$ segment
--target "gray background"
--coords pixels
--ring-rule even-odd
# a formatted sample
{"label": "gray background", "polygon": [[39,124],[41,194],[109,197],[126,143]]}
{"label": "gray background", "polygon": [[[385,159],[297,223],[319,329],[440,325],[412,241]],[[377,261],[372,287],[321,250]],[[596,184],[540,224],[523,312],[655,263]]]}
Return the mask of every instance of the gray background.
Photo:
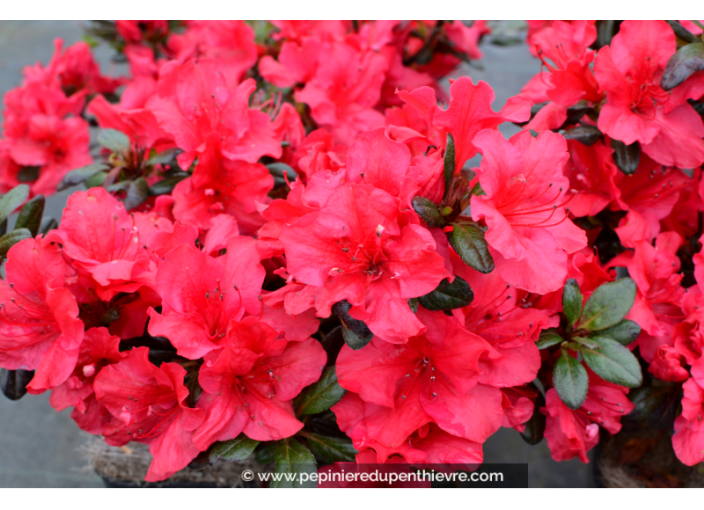
{"label": "gray background", "polygon": [[[79,429],[70,418],[70,410],[56,414],[49,404],[48,393],[40,396],[28,395],[15,403],[0,396],[0,487],[103,487],[101,479],[86,469],[86,460],[80,449],[90,436]],[[40,61],[46,65],[53,53],[53,40],[58,37],[64,38],[65,47],[81,39],[81,21],[0,21],[0,96],[21,83],[23,67]],[[502,429],[484,444],[484,458],[486,463],[529,463],[529,482],[532,487],[592,487],[591,465],[584,465],[576,459],[568,462],[557,463],[552,460],[545,441],[535,446],[526,445],[513,429]],[[500,109],[508,97],[517,94],[522,86],[539,70],[539,62],[531,56],[524,45],[504,47],[483,44],[483,71],[465,65],[451,77],[468,75],[477,80],[487,81],[496,92],[495,110]],[[69,190],[48,198],[46,214],[59,218]],[[109,61],[111,51],[103,45],[94,51],[105,73],[117,69]],[[507,137],[519,130],[514,125],[503,125],[501,130]]]}

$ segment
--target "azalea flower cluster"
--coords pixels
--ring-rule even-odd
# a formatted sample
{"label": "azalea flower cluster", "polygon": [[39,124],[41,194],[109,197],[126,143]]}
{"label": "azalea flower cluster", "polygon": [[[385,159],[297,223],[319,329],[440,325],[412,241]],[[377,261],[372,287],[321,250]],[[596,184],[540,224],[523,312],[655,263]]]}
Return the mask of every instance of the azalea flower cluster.
{"label": "azalea flower cluster", "polygon": [[[463,60],[480,58],[477,42],[488,30],[484,22],[212,22],[120,21],[95,26],[90,34],[109,41],[129,63],[130,78],[103,78],[84,43],[57,52],[49,66],[28,68],[24,84],[6,97],[5,133],[0,150],[0,180],[6,190],[27,181],[34,196],[83,182],[88,189],[71,194],[57,229],[32,227],[25,204],[12,239],[0,292],[0,366],[9,371],[15,394],[49,392],[55,410],[70,408],[78,426],[118,446],[134,440],[149,444],[153,459],[146,480],[164,480],[199,457],[244,459],[251,454],[278,469],[343,469],[339,463],[480,464],[483,443],[501,427],[515,428],[532,444],[545,437],[555,460],[582,459],[598,441],[600,427],[615,434],[634,405],[627,395],[644,381],[634,350],[650,364],[649,374],[662,381],[684,383],[685,397],[673,440],[678,455],[688,465],[702,460],[704,435],[699,434],[704,397],[698,312],[702,263],[696,247],[702,226],[699,185],[704,153],[704,125],[696,103],[704,93],[704,72],[692,72],[666,92],[661,85],[688,29],[663,22],[625,22],[597,52],[595,22],[531,22],[527,41],[546,68],[497,113],[490,85],[463,77],[451,82],[448,96],[438,83]],[[91,158],[87,118],[100,128],[95,138],[102,149]],[[525,126],[508,140],[497,129],[505,121]]]}

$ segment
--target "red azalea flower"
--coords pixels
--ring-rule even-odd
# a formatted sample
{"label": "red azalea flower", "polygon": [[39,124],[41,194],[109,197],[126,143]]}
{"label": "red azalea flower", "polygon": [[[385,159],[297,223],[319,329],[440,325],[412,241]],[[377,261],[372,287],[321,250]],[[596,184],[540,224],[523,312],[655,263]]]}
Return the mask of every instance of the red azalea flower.
{"label": "red azalea flower", "polygon": [[285,249],[288,270],[296,281],[318,288],[314,302],[319,316],[329,316],[332,304],[347,299],[353,306],[349,313],[356,319],[365,321],[374,334],[393,343],[403,343],[410,337],[422,332],[424,327],[410,310],[407,299],[420,296],[432,291],[445,276],[444,261],[435,251],[435,242],[427,230],[408,221],[406,214],[399,212],[399,201],[382,190],[360,184],[346,184],[334,191],[318,212],[307,214],[294,223],[282,228],[280,239]]}
{"label": "red azalea flower", "polygon": [[577,456],[583,463],[588,463],[587,451],[594,447],[599,441],[599,425],[607,429],[611,434],[615,434],[621,429],[620,418],[632,411],[635,406],[626,397],[629,389],[604,381],[588,369],[589,377],[589,387],[586,400],[578,410],[571,410],[562,402],[554,389],[547,390],[546,399],[546,407],[540,411],[547,416],[545,435],[553,459],[557,461],[569,460]]}
{"label": "red azalea flower", "polygon": [[525,131],[514,136],[507,142],[497,131],[487,130],[477,135],[474,142],[484,155],[481,165],[476,171],[481,185],[486,195],[471,197],[472,218],[476,221],[484,221],[488,227],[486,238],[498,272],[509,283],[527,291],[543,294],[560,289],[567,274],[567,255],[581,249],[586,243],[586,234],[570,221],[565,208],[572,195],[567,178],[561,172],[568,158],[565,140],[559,135],[545,131],[535,138]]}
{"label": "red azalea flower", "polygon": [[38,394],[61,384],[69,377],[75,368],[84,334],[84,325],[78,318],[79,310],[75,299],[65,285],[64,276],[68,270],[60,249],[41,237],[21,241],[10,249],[6,266],[7,279],[0,281],[0,366],[12,370],[16,369],[37,370],[28,387],[29,393]]}
{"label": "red azalea flower", "polygon": [[192,443],[193,431],[203,422],[205,411],[188,407],[186,400],[189,396],[189,391],[184,385],[185,369],[176,363],[162,363],[158,368],[148,360],[149,348],[140,347],[130,351],[128,356],[116,363],[104,367],[95,378],[94,389],[97,400],[114,416],[104,428],[103,433],[108,443],[115,446],[124,445],[132,440],[149,444],[153,458],[146,476],[145,481],[159,481],[167,478],[189,464],[201,451]]}
{"label": "red azalea flower", "polygon": [[568,146],[570,154],[570,160],[564,168],[564,173],[568,177],[570,188],[578,191],[569,204],[570,212],[576,217],[595,216],[620,195],[620,190],[616,185],[615,181],[620,173],[613,160],[613,150],[600,141],[591,146],[587,146],[574,140],[568,140]]}
{"label": "red azalea flower", "polygon": [[672,443],[675,453],[680,461],[689,466],[694,466],[704,460],[704,427],[701,423],[704,419],[704,390],[695,378],[691,378],[683,384],[684,394],[682,401],[682,414],[676,418],[674,426],[675,432],[672,438]]}
{"label": "red azalea flower", "polygon": [[[500,390],[478,383],[481,374],[480,358],[484,356],[496,357],[493,349],[481,338],[463,329],[452,319],[439,312],[429,312],[419,307],[418,316],[428,328],[424,336],[413,336],[406,345],[393,345],[373,339],[369,345],[356,352],[344,345],[337,359],[337,376],[341,386],[359,395],[364,401],[364,417],[366,432],[354,443],[357,449],[363,448],[367,437],[389,448],[397,447],[415,430],[432,421],[449,433],[481,444],[500,426],[503,415]],[[334,412],[345,404],[340,403],[333,407]]]}
{"label": "red azalea flower", "polygon": [[223,349],[206,355],[205,364],[200,368],[199,381],[204,391],[198,402],[198,407],[206,410],[206,419],[194,436],[194,442],[200,448],[205,449],[215,441],[233,439],[243,432],[249,437],[259,441],[270,441],[292,436],[304,426],[295,418],[291,401],[306,386],[318,380],[326,361],[326,354],[319,342],[310,338],[302,342],[289,343],[284,339],[279,339],[279,333],[267,325],[251,317],[239,323],[233,322],[228,330]]}
{"label": "red azalea flower", "polygon": [[697,99],[704,93],[704,79],[696,75],[670,93],[663,90],[660,85],[662,74],[669,59],[676,52],[676,39],[672,30],[664,20],[650,21],[624,21],[609,45],[599,50],[595,65],[595,74],[601,88],[606,93],[607,101],[599,113],[598,127],[602,132],[628,145],[638,141],[645,153],[660,164],[685,168],[700,166],[704,161],[704,123],[693,107],[685,101],[690,98]]}
{"label": "red azalea flower", "polygon": [[200,358],[212,350],[220,348],[231,320],[240,320],[245,314],[258,315],[261,311],[260,294],[265,272],[259,261],[254,239],[246,237],[236,237],[227,242],[227,252],[225,256],[216,258],[185,244],[171,251],[159,266],[156,276],[156,289],[163,299],[161,315],[151,308],[148,313],[151,318],[149,329],[150,335],[167,337],[177,349],[179,355],[192,359]]}

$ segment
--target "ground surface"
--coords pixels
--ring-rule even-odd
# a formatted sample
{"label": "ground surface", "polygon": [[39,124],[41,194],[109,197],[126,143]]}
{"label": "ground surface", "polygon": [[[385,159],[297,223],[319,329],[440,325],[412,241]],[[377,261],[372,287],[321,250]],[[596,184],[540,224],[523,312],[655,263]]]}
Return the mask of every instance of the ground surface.
{"label": "ground surface", "polygon": [[[89,436],[77,428],[71,419],[69,410],[56,414],[48,403],[48,395],[36,396],[29,395],[17,402],[9,401],[0,395],[0,487],[102,487],[102,480],[94,474],[85,470],[85,457],[80,448]],[[72,21],[0,21],[0,96],[21,83],[23,66],[41,61],[46,64],[53,53],[53,40],[60,36],[68,46],[81,38],[81,23]],[[592,487],[591,465],[585,465],[576,460],[559,463],[552,461],[545,440],[536,446],[528,446],[513,429],[502,429],[487,441],[484,447],[485,463],[529,463],[529,482],[531,487]],[[483,71],[463,66],[453,77],[468,75],[475,80],[486,80],[496,92],[495,111],[502,107],[507,98],[518,93],[520,89],[539,69],[539,62],[530,56],[525,46],[500,47],[484,45]],[[69,191],[48,198],[46,214],[59,218]],[[104,71],[110,70],[109,51],[101,47],[96,53]],[[509,137],[518,130],[513,126],[502,126],[502,132]]]}

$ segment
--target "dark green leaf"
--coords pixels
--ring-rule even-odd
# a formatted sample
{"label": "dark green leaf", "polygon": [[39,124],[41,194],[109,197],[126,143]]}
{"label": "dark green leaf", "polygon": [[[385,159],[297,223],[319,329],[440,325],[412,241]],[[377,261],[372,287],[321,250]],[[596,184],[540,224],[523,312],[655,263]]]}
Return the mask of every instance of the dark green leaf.
{"label": "dark green leaf", "polygon": [[568,407],[575,410],[582,406],[586,398],[589,383],[586,369],[578,361],[563,350],[561,356],[556,362],[553,373],[553,384],[561,400]]}
{"label": "dark green leaf", "polygon": [[603,284],[594,291],[586,303],[578,327],[592,331],[600,331],[612,327],[622,321],[633,305],[636,293],[636,284],[631,278],[627,277],[615,281]]}
{"label": "dark green leaf", "polygon": [[580,291],[579,285],[575,279],[571,278],[566,281],[563,291],[562,299],[563,309],[565,315],[568,321],[569,325],[574,325],[579,318],[582,310],[583,297]]}
{"label": "dark green leaf", "polygon": [[494,260],[489,252],[487,243],[484,236],[484,232],[477,226],[470,224],[455,224],[452,225],[454,230],[448,237],[453,248],[466,264],[478,271],[482,273],[490,273],[494,268]]}
{"label": "dark green leaf", "polygon": [[357,451],[350,440],[346,438],[329,437],[313,433],[305,435],[310,449],[316,457],[325,463],[344,462],[354,462]]}
{"label": "dark green leaf", "polygon": [[598,375],[608,382],[631,388],[639,386],[642,382],[642,375],[640,365],[634,355],[625,347],[613,339],[599,336],[592,339],[601,347],[597,350],[582,346],[579,350],[588,366]]}
{"label": "dark green leaf", "polygon": [[629,415],[629,421],[633,421],[648,422],[652,416],[662,404],[671,389],[670,386],[661,386],[657,387],[646,387],[636,388],[628,394],[628,398],[635,406]]}
{"label": "dark green leaf", "polygon": [[448,199],[451,191],[451,186],[454,174],[456,164],[455,159],[455,147],[454,140],[451,134],[447,133],[447,141],[444,158],[444,171],[445,189],[443,203]]}
{"label": "dark green leaf", "polygon": [[6,257],[9,250],[17,243],[25,239],[31,238],[32,236],[31,232],[25,228],[21,228],[5,234],[0,239],[0,258]]}
{"label": "dark green leaf", "polygon": [[149,185],[144,177],[139,177],[130,183],[127,189],[127,194],[123,202],[126,210],[128,211],[140,205],[145,201],[146,201],[149,195]]}
{"label": "dark green leaf", "polygon": [[61,191],[75,185],[82,183],[95,174],[109,168],[109,166],[103,163],[93,163],[93,164],[73,170],[67,173],[57,187],[57,191]]}
{"label": "dark green leaf", "polygon": [[177,156],[183,151],[177,148],[168,149],[152,156],[146,161],[146,165],[153,166],[158,164],[165,165],[169,165],[174,164]]}
{"label": "dark green leaf", "polygon": [[[294,438],[288,438],[277,442],[274,454],[275,467],[274,469],[275,473],[290,474],[306,473],[311,474],[317,471],[315,459],[312,453]],[[297,475],[294,480],[287,480],[285,476],[279,481],[272,481],[270,485],[273,488],[313,488],[317,486],[316,482],[310,480],[302,482]]]}
{"label": "dark green leaf", "polygon": [[633,321],[629,320],[624,320],[612,327],[599,332],[599,336],[609,337],[615,340],[625,346],[629,345],[637,339],[641,331],[641,329],[639,325]]}
{"label": "dark green leaf", "polygon": [[10,190],[0,198],[0,222],[1,222],[8,218],[14,211],[18,207],[28,198],[30,189],[26,184],[20,184]]}
{"label": "dark green leaf", "polygon": [[267,443],[262,443],[255,453],[255,459],[257,463],[264,465],[274,462],[275,455],[275,451],[277,443],[271,442]]}
{"label": "dark green leaf", "polygon": [[540,412],[540,408],[545,406],[545,399],[542,393],[538,392],[531,418],[525,424],[525,428],[523,432],[521,432],[521,436],[528,444],[533,445],[538,444],[543,439],[546,422],[546,418],[544,414]]}
{"label": "dark green leaf", "polygon": [[661,86],[665,91],[669,91],[680,85],[693,74],[698,71],[704,70],[704,43],[700,42],[696,42],[682,47],[669,59],[661,78]]}
{"label": "dark green leaf", "polygon": [[428,310],[437,311],[451,310],[468,306],[472,301],[474,296],[472,290],[467,282],[457,275],[451,284],[447,278],[441,281],[437,288],[430,293],[419,298],[419,303]]}
{"label": "dark green leaf", "polygon": [[23,166],[18,173],[17,178],[19,182],[24,183],[34,182],[38,179],[40,171],[40,166]]}
{"label": "dark green leaf", "polygon": [[419,306],[419,302],[418,298],[411,298],[407,300],[410,308],[414,314],[417,314],[418,306]]}
{"label": "dark green leaf", "polygon": [[337,383],[336,371],[334,366],[330,366],[325,369],[317,382],[305,388],[297,399],[297,415],[300,416],[320,413],[328,409],[342,398],[347,391]]}
{"label": "dark green leaf", "polygon": [[276,178],[284,179],[284,175],[290,181],[297,179],[297,174],[293,168],[285,163],[279,162],[275,162],[266,165],[267,169],[269,170],[270,174]]}
{"label": "dark green leaf", "polygon": [[630,145],[626,145],[622,142],[614,139],[612,139],[611,146],[614,150],[614,161],[621,172],[627,175],[631,175],[637,170],[640,158],[640,147],[637,141]]}
{"label": "dark green leaf", "polygon": [[340,318],[343,326],[343,337],[345,341],[352,349],[357,350],[367,345],[374,335],[364,322],[353,318],[348,313],[352,306],[346,299],[337,303],[332,306],[332,312]]}
{"label": "dark green leaf", "polygon": [[551,328],[546,330],[541,331],[539,339],[536,343],[537,348],[540,350],[545,349],[558,344],[564,341],[564,340],[554,328]]}
{"label": "dark green leaf", "polygon": [[699,42],[699,39],[676,20],[666,20],[673,30],[676,36],[680,39],[688,43],[695,43]]}
{"label": "dark green leaf", "polygon": [[10,400],[18,400],[24,396],[27,392],[27,386],[31,381],[34,375],[34,371],[20,370],[9,370],[2,368],[4,369],[0,369],[0,388],[3,394]]}
{"label": "dark green leaf", "polygon": [[8,222],[7,217],[4,221],[0,222],[0,236],[4,235],[7,231]]}
{"label": "dark green leaf", "polygon": [[581,125],[565,131],[563,134],[564,138],[578,141],[587,146],[591,146],[604,136],[596,126],[588,125]]}
{"label": "dark green leaf", "polygon": [[159,181],[152,185],[149,189],[149,196],[158,196],[167,194],[171,193],[177,184],[183,180],[188,177],[188,174],[184,173],[179,175],[168,177]]}
{"label": "dark green leaf", "polygon": [[102,171],[94,174],[84,181],[84,183],[87,189],[103,186],[105,182],[110,174],[109,172]]}
{"label": "dark green leaf", "polygon": [[243,432],[236,438],[228,441],[218,442],[213,445],[209,451],[211,462],[217,458],[221,458],[232,461],[244,461],[250,456],[260,442],[248,438]]}
{"label": "dark green leaf", "polygon": [[48,216],[43,218],[40,225],[39,233],[46,235],[49,231],[54,229],[58,227],[58,222],[52,217]]}
{"label": "dark green leaf", "polygon": [[437,207],[432,201],[424,197],[417,196],[412,199],[412,205],[414,210],[426,223],[430,227],[441,227],[445,226],[445,221]]}
{"label": "dark green leaf", "polygon": [[24,228],[28,229],[33,237],[36,236],[39,230],[45,205],[45,199],[43,195],[38,195],[27,202],[26,202],[20,211],[17,221],[15,225],[15,229]]}
{"label": "dark green leaf", "polygon": [[571,338],[575,341],[572,343],[568,344],[568,348],[573,349],[578,349],[582,345],[583,345],[592,349],[597,349],[600,347],[598,343],[591,339],[590,337],[575,336]]}
{"label": "dark green leaf", "polygon": [[97,136],[97,142],[102,146],[114,152],[118,152],[122,153],[126,152],[132,147],[128,136],[118,130],[110,129],[102,129]]}

